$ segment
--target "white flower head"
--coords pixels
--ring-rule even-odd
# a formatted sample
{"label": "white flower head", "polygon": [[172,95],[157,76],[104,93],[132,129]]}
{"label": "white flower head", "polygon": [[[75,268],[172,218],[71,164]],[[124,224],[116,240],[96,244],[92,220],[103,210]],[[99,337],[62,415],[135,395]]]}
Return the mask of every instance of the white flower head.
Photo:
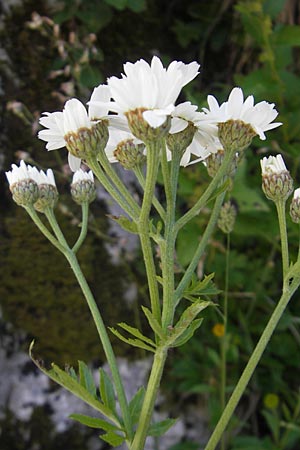
{"label": "white flower head", "polygon": [[[191,104],[191,102],[185,102],[176,106],[172,115],[170,133],[172,136],[185,130],[189,125],[193,125],[193,135],[192,142],[187,147],[183,155],[180,163],[183,167],[197,162],[202,161],[208,157],[210,153],[215,152],[222,147],[220,143],[218,149],[215,143],[217,139],[217,126],[207,121],[205,114],[201,112],[197,111],[197,106]],[[171,152],[167,152],[168,159],[171,159]],[[196,156],[196,159],[191,159]]]}
{"label": "white flower head", "polygon": [[96,190],[93,173],[92,171],[86,171],[86,172],[80,169],[74,173],[72,182],[71,187],[71,194],[74,201],[79,204],[90,203],[95,200],[96,196]]}
{"label": "white flower head", "polygon": [[82,181],[89,181],[93,183],[94,183],[94,176],[92,171],[83,171],[81,168],[74,173],[72,181],[72,184]]}
{"label": "white flower head", "polygon": [[106,157],[107,155],[108,160],[112,163],[118,162],[118,160],[115,156],[114,153],[118,146],[123,142],[130,141],[134,144],[137,145],[142,143],[143,142],[136,138],[133,134],[128,131],[124,131],[116,128],[114,127],[109,127],[109,137],[107,145],[105,149]]}
{"label": "white flower head", "polygon": [[12,170],[6,172],[6,176],[8,180],[10,187],[14,185],[14,184],[24,180],[28,180],[32,179],[32,175],[30,171],[31,167],[32,166],[27,166],[25,162],[22,160],[21,159],[20,164],[19,168],[16,164],[12,164]]}
{"label": "white flower head", "polygon": [[300,188],[296,188],[298,189],[295,189],[293,196],[293,199],[298,200],[300,199]]}
{"label": "white flower head", "polygon": [[56,188],[56,185],[54,175],[52,169],[47,169],[46,173],[42,170],[39,171],[36,167],[33,167],[29,166],[29,172],[32,178],[39,185],[50,185]]}
{"label": "white flower head", "polygon": [[254,131],[262,140],[266,139],[264,132],[282,125],[280,122],[271,123],[277,117],[278,113],[274,107],[276,105],[263,101],[255,105],[254,104],[254,97],[251,95],[244,100],[244,95],[242,89],[238,87],[232,88],[232,90],[228,98],[228,100],[220,105],[214,96],[209,95],[207,99],[209,108],[203,108],[203,110],[212,123],[223,123],[232,120],[238,121],[238,120],[250,125]]}
{"label": "white flower head", "polygon": [[289,172],[286,167],[283,159],[281,154],[279,154],[275,157],[273,156],[265,157],[261,160],[262,178],[262,188],[267,198],[275,202],[281,200],[287,201],[287,199],[293,191],[293,180]]}
{"label": "white flower head", "polygon": [[[108,86],[100,85],[93,92],[89,103],[88,112],[85,107],[79,100],[75,98],[68,100],[65,104],[63,111],[59,111],[51,113],[47,112],[40,118],[40,124],[47,129],[39,131],[38,136],[41,140],[47,142],[46,147],[47,150],[53,150],[62,148],[67,145],[67,137],[72,133],[76,134],[82,129],[92,130],[93,126],[99,121],[107,118],[108,112],[108,103],[110,99],[110,95]],[[71,169],[74,172],[80,168],[81,159],[69,152],[68,158]]]}
{"label": "white flower head", "polygon": [[144,109],[143,118],[151,127],[156,128],[161,126],[174,109],[174,104],[182,88],[197,76],[199,65],[195,62],[186,65],[182,62],[174,61],[166,68],[163,67],[162,63],[158,57],[154,55],[150,65],[145,61],[141,59],[135,63],[128,63],[124,64],[124,74],[122,74],[122,78],[112,77],[108,79],[108,85],[110,89],[113,100],[110,107],[111,111],[124,114],[137,109]]}
{"label": "white flower head", "polygon": [[278,156],[274,156],[264,157],[260,162],[262,171],[262,175],[264,175],[279,174],[283,172],[288,172],[281,154],[276,155]]}

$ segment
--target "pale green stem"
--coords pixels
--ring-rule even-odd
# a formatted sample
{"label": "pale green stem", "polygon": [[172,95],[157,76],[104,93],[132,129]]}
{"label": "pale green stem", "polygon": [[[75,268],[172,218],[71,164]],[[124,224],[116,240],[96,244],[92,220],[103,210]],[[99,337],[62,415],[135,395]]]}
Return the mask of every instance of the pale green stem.
{"label": "pale green stem", "polygon": [[25,208],[27,212],[30,216],[31,218],[42,233],[52,244],[54,246],[60,251],[63,253],[65,249],[65,246],[64,246],[57,240],[43,223],[32,205],[31,207],[25,207]]}
{"label": "pale green stem", "polygon": [[[227,333],[228,311],[228,298],[229,276],[229,266],[230,244],[230,232],[227,235],[226,261],[225,276],[224,302],[223,319],[224,329],[224,333],[222,337],[221,344],[221,408],[223,412],[226,405],[226,395],[227,373]],[[221,449],[224,450],[226,449],[226,438],[224,433],[221,440]]]}
{"label": "pale green stem", "polygon": [[199,213],[203,207],[209,200],[213,194],[213,193],[218,186],[222,179],[227,173],[230,165],[235,155],[236,150],[225,151],[225,156],[222,164],[217,173],[203,194],[193,207],[183,216],[179,219],[175,225],[175,229],[177,233],[186,223],[187,223]]}
{"label": "pale green stem", "polygon": [[155,354],[148,383],[142,408],[138,425],[130,450],[143,450],[148,430],[151,420],[156,397],[157,395],[167,355],[167,350],[164,348],[158,348]]}
{"label": "pale green stem", "polygon": [[239,380],[215,429],[204,450],[213,450],[215,449],[233,414],[236,407],[246,388],[253,373],[256,368],[265,349],[272,335],[292,296],[300,284],[299,271],[299,263],[297,266],[297,271],[293,269],[293,273],[297,274],[291,284],[289,284],[290,277],[287,276],[286,281],[284,284],[283,292],[278,304],[275,309],[254,350]]}
{"label": "pale green stem", "polygon": [[89,159],[87,162],[88,165],[100,182],[106,190],[111,196],[122,208],[128,215],[131,218],[136,221],[138,217],[136,213],[124,198],[120,192],[114,186],[103,171],[97,160],[95,159]]}
{"label": "pale green stem", "polygon": [[[45,211],[45,214],[62,248],[61,250],[68,261],[81,288],[87,302],[101,341],[112,375],[121,409],[126,433],[129,440],[132,438],[133,429],[132,428],[131,418],[125,393],[121,378],[119,372],[115,356],[101,315],[89,286],[82,272],[75,254],[69,247],[63,234],[56,220],[53,210],[49,208],[49,209]],[[34,217],[33,219],[38,226],[39,226]]]}
{"label": "pale green stem", "polygon": [[189,284],[200,259],[204,252],[208,242],[214,230],[225,195],[225,191],[217,197],[211,216],[204,232],[198,246],[192,259],[175,291],[175,299],[176,305],[180,301],[185,290]]}
{"label": "pale green stem", "polygon": [[283,274],[283,278],[285,277],[289,268],[289,254],[286,223],[286,218],[285,207],[286,201],[284,200],[277,200],[279,201],[275,202],[277,210],[279,225],[281,242],[282,260]]}
{"label": "pale green stem", "polygon": [[87,202],[83,202],[81,206],[82,208],[82,216],[81,231],[79,236],[75,244],[72,249],[75,254],[78,251],[85,239],[87,234],[88,225],[88,221],[89,203]]}
{"label": "pale green stem", "polygon": [[[166,213],[163,207],[156,197],[155,195],[153,198],[153,205],[156,210],[160,216],[163,221],[165,220],[165,215]],[[141,170],[141,167],[138,165],[133,169],[136,177],[138,179],[139,183],[144,190],[145,184],[145,178]]]}
{"label": "pale green stem", "polygon": [[161,322],[161,312],[159,296],[158,284],[156,276],[156,271],[150,237],[150,223],[149,216],[154,195],[155,186],[157,178],[159,165],[159,154],[161,146],[161,141],[159,140],[147,144],[147,170],[145,183],[144,194],[140,215],[138,223],[138,227],[141,244],[144,260],[147,275],[150,298],[152,312],[157,320]]}
{"label": "pale green stem", "polygon": [[[165,329],[172,324],[175,310],[174,293],[175,284],[174,275],[174,260],[176,236],[174,229],[175,220],[176,198],[178,178],[181,156],[183,152],[173,150],[170,164],[167,162],[166,151],[162,151],[162,169],[167,205],[166,221],[165,226],[164,239],[161,247],[162,265],[163,293],[162,327]],[[168,165],[170,165],[171,169],[170,174]]]}
{"label": "pale green stem", "polygon": [[110,179],[124,198],[134,213],[137,218],[140,212],[140,208],[126,187],[123,182],[113,168],[106,155],[105,152],[100,152],[98,156],[99,161],[104,170]]}

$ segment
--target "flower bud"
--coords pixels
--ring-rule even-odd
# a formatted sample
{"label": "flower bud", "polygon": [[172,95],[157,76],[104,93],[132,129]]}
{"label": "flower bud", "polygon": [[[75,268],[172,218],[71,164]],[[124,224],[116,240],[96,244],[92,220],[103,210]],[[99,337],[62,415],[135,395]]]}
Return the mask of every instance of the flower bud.
{"label": "flower bud", "polygon": [[120,142],[117,146],[113,153],[114,156],[117,160],[125,169],[130,170],[142,163],[146,159],[143,153],[144,148],[144,144],[135,144],[133,139],[128,139]]}
{"label": "flower bud", "polygon": [[133,135],[144,142],[149,142],[157,139],[162,138],[168,134],[171,124],[171,117],[167,115],[167,117],[163,124],[155,128],[149,125],[149,123],[144,119],[143,114],[147,110],[144,108],[137,108],[137,109],[126,112],[125,115],[127,117],[129,128]]}
{"label": "flower bud", "polygon": [[[209,174],[211,178],[215,177],[219,170],[223,162],[224,158],[224,151],[225,150],[221,149],[216,152],[217,153],[212,153],[205,159],[204,163],[207,169],[208,174]],[[236,153],[234,157],[228,170],[228,176],[233,177],[234,177],[235,174],[237,169],[238,162],[240,161],[240,157],[238,153]]]}
{"label": "flower bud", "polygon": [[252,140],[257,134],[251,125],[246,123],[241,120],[234,120],[232,119],[225,122],[218,123],[218,135],[219,139],[223,146],[225,150],[242,150],[246,148],[251,144]]}
{"label": "flower bud", "polygon": [[31,171],[32,167],[30,166],[26,166],[25,162],[22,160],[19,167],[12,163],[12,170],[5,173],[9,182],[10,191],[12,192],[13,199],[18,205],[26,207],[27,206],[31,206],[35,203],[39,196],[39,191],[37,182],[35,181]]}
{"label": "flower bud", "polygon": [[294,191],[294,193],[293,198],[290,207],[290,214],[291,218],[294,223],[300,223],[300,188],[299,188]]}
{"label": "flower bud", "polygon": [[293,181],[289,172],[286,167],[283,159],[280,154],[275,157],[273,156],[268,157],[264,157],[261,161],[262,175],[262,188],[267,198],[275,202],[279,200],[285,200],[289,197],[293,190]]}
{"label": "flower bud", "polygon": [[169,133],[166,140],[167,144],[168,147],[171,152],[181,150],[183,153],[192,142],[196,131],[196,128],[193,123],[189,122],[188,126],[183,130],[177,133],[172,133],[174,134]]}
{"label": "flower bud", "polygon": [[74,156],[81,159],[86,160],[90,157],[93,157],[98,155],[100,151],[104,151],[104,149],[107,143],[109,135],[108,130],[108,123],[105,119],[93,124],[91,128],[83,127],[74,132],[68,132],[64,137],[68,151]]}
{"label": "flower bud", "polygon": [[236,208],[233,204],[232,202],[228,201],[222,205],[219,218],[218,221],[218,226],[225,234],[229,234],[233,231],[237,214],[237,212]]}
{"label": "flower bud", "polygon": [[39,197],[35,203],[34,202],[34,207],[37,211],[42,212],[49,208],[53,209],[56,204],[58,198],[58,194],[53,173],[49,168],[45,174],[42,170],[40,172],[35,166],[31,169],[35,179],[38,184],[39,193]]}
{"label": "flower bud", "polygon": [[80,169],[74,173],[73,180],[71,186],[71,194],[73,199],[76,203],[81,204],[86,202],[90,203],[95,200],[96,196],[96,190],[94,182],[93,171],[85,172],[81,169]]}

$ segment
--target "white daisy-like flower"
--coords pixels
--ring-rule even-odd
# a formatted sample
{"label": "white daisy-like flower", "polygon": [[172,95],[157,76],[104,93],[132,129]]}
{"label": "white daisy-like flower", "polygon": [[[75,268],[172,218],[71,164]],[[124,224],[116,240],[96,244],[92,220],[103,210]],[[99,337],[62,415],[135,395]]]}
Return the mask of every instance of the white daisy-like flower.
{"label": "white daisy-like flower", "polygon": [[81,168],[74,173],[72,181],[72,184],[82,181],[89,181],[93,183],[94,183],[94,176],[92,171],[83,171]]}
{"label": "white daisy-like flower", "polygon": [[274,156],[264,157],[260,162],[262,171],[262,175],[266,175],[279,174],[283,172],[288,172],[281,154],[276,155],[278,156]]}
{"label": "white daisy-like flower", "polygon": [[28,165],[27,167],[26,163],[22,160],[21,159],[20,164],[19,168],[16,164],[12,164],[11,168],[13,169],[10,171],[5,172],[6,174],[7,179],[11,188],[14,184],[24,180],[33,180],[31,172],[32,167]]}
{"label": "white daisy-like flower", "polygon": [[278,154],[275,158],[275,156],[264,157],[261,161],[262,177],[262,188],[267,198],[275,202],[281,200],[287,201],[287,199],[293,191],[293,180],[289,172],[286,167],[283,159],[281,154]]}
{"label": "white daisy-like flower", "polygon": [[293,199],[295,200],[299,200],[300,198],[300,188],[299,188],[295,189],[295,190],[293,194]]}
{"label": "white daisy-like flower", "polygon": [[123,142],[130,141],[134,144],[137,145],[142,143],[143,142],[136,138],[133,134],[128,131],[121,130],[114,127],[109,127],[109,137],[107,145],[105,149],[105,152],[107,157],[110,162],[111,163],[115,163],[119,160],[115,157],[114,153],[118,146]]}
{"label": "white daisy-like flower", "polygon": [[275,128],[283,124],[279,122],[271,123],[277,117],[278,113],[274,107],[276,105],[263,101],[255,105],[254,104],[254,97],[251,95],[244,100],[244,95],[242,89],[236,86],[231,92],[228,98],[228,101],[223,103],[220,105],[214,96],[209,95],[207,99],[209,108],[203,108],[203,110],[207,116],[207,119],[211,120],[212,123],[223,123],[232,120],[239,120],[251,126],[255,132],[262,140],[266,139],[264,132]]}
{"label": "white daisy-like flower", "polygon": [[83,171],[81,168],[74,173],[72,182],[71,187],[71,195],[73,199],[76,203],[81,204],[86,202],[90,203],[95,200],[96,196],[96,189],[94,181],[94,176],[92,171]]}
{"label": "white daisy-like flower", "polygon": [[[217,127],[215,124],[211,124],[206,118],[204,113],[197,111],[197,106],[191,104],[191,102],[185,102],[176,106],[172,114],[170,134],[175,134],[185,130],[190,123],[195,127],[195,131],[192,142],[186,149],[181,160],[180,165],[185,166],[201,161],[202,161],[208,157],[210,153],[215,152],[221,148],[221,143],[219,148],[214,144],[217,139]],[[171,153],[168,149],[167,155],[168,159],[171,159]],[[192,160],[193,155],[196,159]]]}
{"label": "white daisy-like flower", "polygon": [[[74,98],[67,101],[62,111],[50,113],[46,111],[40,119],[39,123],[47,129],[39,131],[38,136],[40,139],[47,142],[46,149],[51,150],[59,149],[66,146],[66,136],[70,133],[75,133],[82,128],[91,129],[97,121],[107,118],[108,112],[108,103],[110,99],[109,87],[105,85],[99,85],[93,92],[89,103],[88,112],[85,107],[79,100]],[[68,157],[70,168],[74,172],[80,168],[81,160],[69,152]]]}
{"label": "white daisy-like flower", "polygon": [[197,76],[199,65],[195,62],[186,65],[182,62],[174,61],[166,68],[163,67],[162,63],[158,57],[154,55],[150,65],[145,61],[141,59],[135,63],[128,63],[124,64],[124,72],[121,79],[114,77],[108,78],[108,85],[110,89],[113,101],[110,106],[110,110],[119,113],[124,114],[139,108],[144,109],[143,118],[151,127],[156,128],[161,126],[174,109],[174,104],[182,88]]}
{"label": "white daisy-like flower", "polygon": [[29,171],[32,178],[39,185],[51,185],[56,188],[56,185],[54,175],[52,169],[47,169],[46,173],[42,170],[39,171],[36,167],[27,166],[29,167]]}

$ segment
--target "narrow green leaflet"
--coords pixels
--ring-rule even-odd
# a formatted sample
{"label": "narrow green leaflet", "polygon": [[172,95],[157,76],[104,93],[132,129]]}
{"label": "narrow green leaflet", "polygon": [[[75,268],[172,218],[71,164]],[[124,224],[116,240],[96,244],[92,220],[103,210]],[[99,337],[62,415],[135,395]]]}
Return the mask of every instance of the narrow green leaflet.
{"label": "narrow green leaflet", "polygon": [[138,229],[136,223],[135,223],[124,216],[120,216],[108,215],[106,216],[113,220],[119,224],[121,228],[128,232],[135,234],[138,234]]}
{"label": "narrow green leaflet", "polygon": [[[170,347],[174,345],[174,343],[176,347],[176,340],[178,343],[178,339],[181,338],[199,313],[207,307],[213,304],[209,301],[204,301],[198,300],[200,301],[195,302],[187,308],[183,313],[175,326],[172,330],[170,334],[165,343]],[[191,330],[193,332],[199,327],[201,323],[197,322],[196,321],[194,331],[192,327]]]}
{"label": "narrow green leaflet", "polygon": [[165,419],[165,420],[153,424],[149,427],[147,435],[149,436],[158,437],[162,436],[165,433],[176,423],[177,419]]}
{"label": "narrow green leaflet", "polygon": [[164,340],[165,338],[166,337],[164,332],[156,318],[153,315],[151,311],[147,308],[143,306],[142,305],[142,309],[148,321],[150,326],[156,335],[160,337],[161,340]]}
{"label": "narrow green leaflet", "polygon": [[179,338],[175,340],[175,341],[172,345],[172,347],[178,347],[183,345],[191,339],[194,334],[194,333],[201,325],[203,321],[203,318],[199,318],[201,319],[195,319],[189,326],[181,335]]}
{"label": "narrow green leaflet", "polygon": [[221,292],[215,285],[212,280],[214,277],[214,273],[208,274],[210,275],[205,276],[203,280],[198,280],[196,276],[193,277],[189,286],[183,293],[183,297],[193,302],[198,299],[202,296],[216,295]]}
{"label": "narrow green leaflet", "polygon": [[139,418],[144,398],[145,394],[145,388],[142,386],[136,393],[129,403],[129,410],[131,417],[133,425],[135,425],[137,422]]}
{"label": "narrow green leaflet", "polygon": [[153,347],[151,347],[144,342],[138,339],[133,339],[124,337],[119,331],[111,327],[110,326],[110,331],[121,340],[126,343],[135,347],[141,348],[148,351],[155,353],[155,345],[156,344],[152,343]]}
{"label": "narrow green leaflet", "polygon": [[99,382],[100,389],[100,393],[101,399],[105,406],[106,406],[113,411],[115,411],[116,403],[114,388],[111,380],[105,371],[101,368],[99,369],[100,375],[100,384]]}
{"label": "narrow green leaflet", "polygon": [[113,447],[117,447],[121,445],[125,440],[125,437],[113,432],[108,432],[108,433],[98,436],[103,440],[109,444]]}
{"label": "narrow green leaflet", "polygon": [[120,428],[105,421],[105,420],[88,416],[80,414],[71,414],[69,417],[72,419],[77,421],[82,424],[91,428],[101,429],[107,432],[116,431],[121,431]]}
{"label": "narrow green leaflet", "polygon": [[139,339],[144,342],[155,347],[155,343],[150,339],[142,334],[138,329],[130,326],[125,323],[121,322],[123,323],[118,323],[118,326]]}
{"label": "narrow green leaflet", "polygon": [[81,385],[79,381],[75,379],[68,373],[61,369],[52,362],[52,369],[47,370],[41,363],[34,359],[32,353],[33,343],[32,343],[29,350],[30,356],[32,360],[42,372],[46,374],[47,376],[58,384],[66,389],[82,400],[89,405],[101,413],[119,426],[120,425],[118,420],[114,413],[106,406],[94,397],[85,387]]}
{"label": "narrow green leaflet", "polygon": [[81,385],[86,388],[87,391],[94,397],[96,397],[96,388],[93,377],[92,373],[85,363],[81,361],[78,361],[79,369],[79,380]]}

